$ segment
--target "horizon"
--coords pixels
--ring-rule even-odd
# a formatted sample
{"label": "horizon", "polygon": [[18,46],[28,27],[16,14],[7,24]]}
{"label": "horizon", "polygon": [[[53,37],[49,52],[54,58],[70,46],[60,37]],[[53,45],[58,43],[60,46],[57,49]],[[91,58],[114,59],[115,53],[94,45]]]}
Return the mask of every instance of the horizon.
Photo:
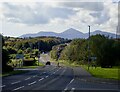
{"label": "horizon", "polygon": [[[1,7],[0,11],[2,18],[0,24],[1,24],[0,28],[2,29],[0,33],[4,35],[5,36],[18,37],[25,34],[32,34],[37,33],[42,31],[45,32],[52,32],[59,33],[63,32],[68,29],[71,28],[78,30],[83,33],[88,33],[88,25],[92,26],[91,27],[91,32],[96,31],[94,30],[99,30],[103,32],[107,32],[116,34],[118,22],[118,10],[118,3],[110,2],[74,2],[76,1],[68,2],[63,1],[61,2],[57,2],[51,1],[53,2],[48,1],[50,2],[32,2],[34,3],[28,2],[4,2],[0,3]],[[87,3],[87,7],[86,5]]]}

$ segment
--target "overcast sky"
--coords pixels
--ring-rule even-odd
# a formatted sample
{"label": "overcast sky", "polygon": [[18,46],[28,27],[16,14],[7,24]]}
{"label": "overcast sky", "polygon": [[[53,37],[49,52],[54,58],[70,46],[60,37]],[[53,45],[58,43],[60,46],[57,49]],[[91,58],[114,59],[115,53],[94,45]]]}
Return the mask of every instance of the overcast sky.
{"label": "overcast sky", "polygon": [[64,0],[60,2],[57,2],[48,0],[44,0],[44,2],[30,2],[30,0],[27,0],[27,2],[1,2],[0,5],[0,16],[1,14],[0,23],[0,33],[3,33],[3,35],[16,37],[27,33],[36,33],[42,31],[50,31],[59,33],[65,31],[66,29],[73,28],[79,30],[84,33],[88,32],[88,25],[91,25],[91,31],[100,30],[108,32],[115,33],[118,22],[118,3],[114,3],[118,0],[112,0],[115,2],[112,2],[109,0],[109,2],[104,2],[106,1],[100,2],[86,2],[70,1],[68,2]]}

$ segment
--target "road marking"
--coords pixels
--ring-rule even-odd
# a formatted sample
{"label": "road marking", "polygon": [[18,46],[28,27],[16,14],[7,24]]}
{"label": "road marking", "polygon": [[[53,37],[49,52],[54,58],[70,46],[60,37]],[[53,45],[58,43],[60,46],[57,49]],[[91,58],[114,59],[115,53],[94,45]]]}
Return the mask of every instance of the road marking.
{"label": "road marking", "polygon": [[69,88],[65,88],[64,91],[65,91]]}
{"label": "road marking", "polygon": [[75,79],[72,79],[69,84],[71,84],[74,80]]}
{"label": "road marking", "polygon": [[32,78],[30,77],[29,77],[24,80],[28,80]]}
{"label": "road marking", "polygon": [[34,75],[33,78],[38,76],[36,75]]}
{"label": "road marking", "polygon": [[54,75],[56,72],[53,72]]}
{"label": "road marking", "polygon": [[68,91],[67,90],[68,88],[66,87],[62,92]]}
{"label": "road marking", "polygon": [[45,73],[47,72],[42,72]]}
{"label": "road marking", "polygon": [[18,90],[24,87],[25,86],[20,86],[22,87],[19,87],[13,90],[14,91]]}
{"label": "road marking", "polygon": [[16,84],[22,81],[18,81],[16,82],[10,83],[13,85],[14,84]]}
{"label": "road marking", "polygon": [[44,79],[45,78],[41,78],[41,79],[38,80],[40,81]]}
{"label": "road marking", "polygon": [[46,76],[46,78],[48,77],[50,76]]}
{"label": "road marking", "polygon": [[6,86],[7,85],[2,85],[1,87],[0,85],[1,88]]}
{"label": "road marking", "polygon": [[36,82],[35,80],[34,82],[27,84],[30,85],[37,83]]}
{"label": "road marking", "polygon": [[70,92],[74,92],[75,88],[72,88]]}
{"label": "road marking", "polygon": [[[66,87],[63,92],[64,92],[69,88],[67,88],[74,80],[74,78],[73,78]],[[74,87],[73,89],[75,89]],[[70,92],[71,92],[71,91],[70,90]],[[72,90],[72,92],[73,92],[73,91]]]}

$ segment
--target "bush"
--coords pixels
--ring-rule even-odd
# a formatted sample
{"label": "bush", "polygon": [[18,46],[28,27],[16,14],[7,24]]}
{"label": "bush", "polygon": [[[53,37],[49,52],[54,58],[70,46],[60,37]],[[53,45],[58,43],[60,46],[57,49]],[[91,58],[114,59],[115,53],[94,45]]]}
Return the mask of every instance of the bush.
{"label": "bush", "polygon": [[10,54],[10,59],[16,59],[16,54]]}
{"label": "bush", "polygon": [[24,59],[23,61],[23,65],[26,66],[31,66],[35,65],[35,61],[36,62],[33,58],[28,58],[30,59]]}
{"label": "bush", "polygon": [[14,69],[10,66],[6,64],[10,61],[8,60],[10,60],[9,53],[6,49],[2,49],[2,72],[8,72],[13,70]]}

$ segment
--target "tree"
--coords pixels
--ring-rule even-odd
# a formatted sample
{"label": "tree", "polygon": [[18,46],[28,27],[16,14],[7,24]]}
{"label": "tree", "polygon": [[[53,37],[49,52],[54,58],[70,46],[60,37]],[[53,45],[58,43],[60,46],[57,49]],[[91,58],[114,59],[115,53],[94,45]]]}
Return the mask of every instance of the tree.
{"label": "tree", "polygon": [[10,60],[9,53],[6,49],[2,49],[2,72],[8,72],[13,70],[13,68],[12,67],[7,65],[7,64],[9,61]]}
{"label": "tree", "polygon": [[110,39],[109,38],[104,36],[105,35],[96,35],[94,36],[93,36],[90,38],[91,42],[91,49],[95,56],[96,54],[97,58],[97,64],[101,66],[102,67],[113,67],[111,66],[115,65],[114,50],[114,46],[113,48],[114,42],[114,40]]}

